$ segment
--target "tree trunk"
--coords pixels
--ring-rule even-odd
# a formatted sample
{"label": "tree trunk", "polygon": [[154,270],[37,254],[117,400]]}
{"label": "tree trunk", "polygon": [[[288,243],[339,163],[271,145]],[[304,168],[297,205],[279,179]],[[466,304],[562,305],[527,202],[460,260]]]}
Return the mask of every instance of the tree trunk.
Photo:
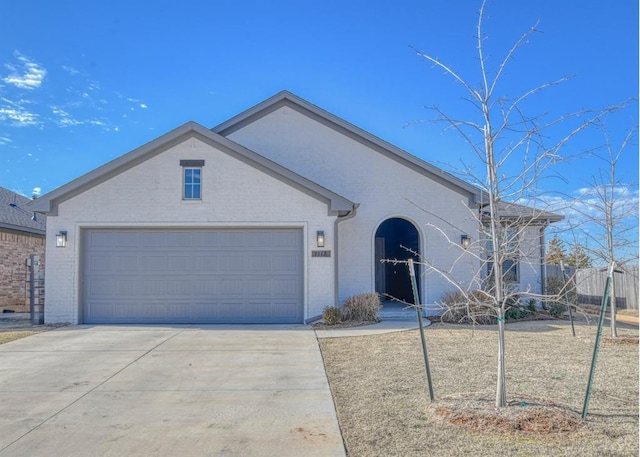
{"label": "tree trunk", "polygon": [[610,322],[611,338],[617,338],[618,336],[617,332],[616,317],[617,308],[616,307],[615,279],[615,271],[611,276],[609,296],[610,304]]}
{"label": "tree trunk", "polygon": [[498,375],[496,395],[496,400],[495,404],[496,408],[506,407],[506,384],[505,367],[504,363],[505,359],[505,323],[503,310],[500,306],[498,309],[498,319],[497,317],[498,325],[499,340],[498,351]]}

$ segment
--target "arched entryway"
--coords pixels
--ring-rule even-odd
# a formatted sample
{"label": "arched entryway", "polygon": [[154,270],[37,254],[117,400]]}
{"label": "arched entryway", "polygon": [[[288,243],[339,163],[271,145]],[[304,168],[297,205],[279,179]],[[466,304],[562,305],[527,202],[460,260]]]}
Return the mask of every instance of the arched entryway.
{"label": "arched entryway", "polygon": [[[391,297],[406,302],[413,303],[414,299],[409,274],[406,264],[394,264],[380,261],[383,259],[392,259],[405,260],[412,258],[417,261],[419,255],[414,255],[405,248],[420,254],[420,238],[417,228],[408,220],[400,218],[391,218],[384,221],[378,228],[375,234],[375,283],[376,291],[388,299]],[[420,268],[416,264],[416,277],[418,284],[418,290],[420,290]]]}

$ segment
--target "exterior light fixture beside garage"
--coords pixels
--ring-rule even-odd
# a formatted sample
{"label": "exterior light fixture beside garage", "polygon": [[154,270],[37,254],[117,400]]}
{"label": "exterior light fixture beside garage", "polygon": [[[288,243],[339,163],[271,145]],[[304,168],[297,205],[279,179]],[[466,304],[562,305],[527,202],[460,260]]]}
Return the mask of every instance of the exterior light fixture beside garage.
{"label": "exterior light fixture beside garage", "polygon": [[60,231],[56,236],[56,247],[66,247],[67,239],[67,231]]}

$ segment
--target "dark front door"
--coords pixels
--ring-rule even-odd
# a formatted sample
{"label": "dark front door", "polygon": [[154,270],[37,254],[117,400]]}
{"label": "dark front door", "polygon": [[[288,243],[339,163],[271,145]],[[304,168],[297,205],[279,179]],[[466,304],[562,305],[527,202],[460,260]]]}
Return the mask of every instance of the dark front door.
{"label": "dark front door", "polygon": [[[376,291],[388,299],[394,299],[410,303],[414,302],[412,287],[406,263],[380,262],[381,259],[407,261],[410,257],[415,261],[419,261],[419,235],[417,230],[411,222],[401,218],[390,218],[382,223],[375,234],[375,245],[376,251],[375,255],[376,263],[375,267]],[[419,266],[416,265],[416,277],[418,284],[418,291],[420,288]]]}

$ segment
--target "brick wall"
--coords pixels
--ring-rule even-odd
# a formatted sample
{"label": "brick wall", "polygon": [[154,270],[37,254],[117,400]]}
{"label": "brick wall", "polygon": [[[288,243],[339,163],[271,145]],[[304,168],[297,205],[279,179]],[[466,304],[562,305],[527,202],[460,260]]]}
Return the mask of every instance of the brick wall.
{"label": "brick wall", "polygon": [[40,255],[41,267],[44,268],[45,246],[45,236],[14,231],[0,231],[0,308],[6,308],[18,311],[28,311],[28,297],[26,292],[28,288],[25,282],[27,278],[27,268],[24,261],[32,254]]}

